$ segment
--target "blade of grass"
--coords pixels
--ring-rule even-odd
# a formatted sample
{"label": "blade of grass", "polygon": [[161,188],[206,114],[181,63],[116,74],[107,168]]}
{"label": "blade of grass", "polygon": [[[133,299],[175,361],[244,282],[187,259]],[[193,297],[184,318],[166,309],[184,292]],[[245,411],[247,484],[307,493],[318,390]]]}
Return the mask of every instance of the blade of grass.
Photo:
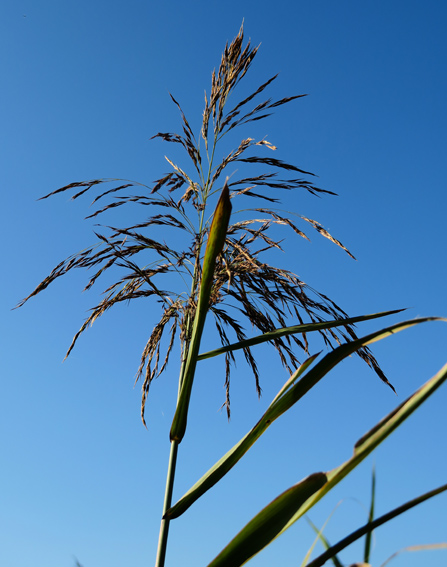
{"label": "blade of grass", "polygon": [[314,323],[303,324],[277,329],[273,331],[221,347],[198,355],[198,360],[202,360],[214,357],[227,352],[233,352],[237,350],[253,346],[285,336],[296,334],[322,330],[341,326],[350,325],[372,319],[388,316],[404,311],[406,309],[399,309],[384,312],[337,320]]}
{"label": "blade of grass", "polygon": [[281,494],[249,522],[232,541],[207,567],[217,567],[225,566],[237,567],[242,565],[261,549],[271,541],[276,538],[281,529],[293,515],[297,506],[301,506],[306,500],[326,483],[326,475],[322,473],[317,473],[310,476]]}
{"label": "blade of grass", "polygon": [[314,560],[309,563],[306,567],[320,567],[334,555],[338,553],[366,534],[370,533],[375,529],[405,512],[433,497],[447,491],[447,483],[435,489],[425,493],[409,501],[361,527],[350,534],[335,544]]}
{"label": "blade of grass", "polygon": [[[372,476],[371,499],[371,503],[369,512],[368,523],[372,523],[374,519],[375,497],[376,475],[375,471],[375,467],[373,467]],[[365,563],[369,563],[371,547],[372,531],[373,530],[369,530],[366,535],[365,541],[364,560]]]}
{"label": "blade of grass", "polygon": [[410,552],[425,551],[432,550],[447,549],[447,545],[446,541],[441,543],[411,546],[401,549],[388,558],[380,567],[383,567],[398,555],[404,552]]}
{"label": "blade of grass", "polygon": [[202,278],[197,309],[196,313],[183,377],[178,402],[171,429],[170,438],[180,443],[183,438],[186,429],[188,409],[201,338],[208,309],[213,282],[214,271],[217,257],[222,252],[231,213],[231,206],[228,188],[225,184],[215,210],[207,245],[203,265]]}
{"label": "blade of grass", "polygon": [[[317,535],[317,537],[314,543],[309,550],[301,567],[305,567],[309,564],[307,562],[314,547],[317,541],[321,541],[322,545],[324,546],[327,551],[331,546],[329,542],[325,536],[324,537],[323,531],[325,527],[329,520],[329,517],[328,519],[320,530],[313,523],[309,518],[306,518],[308,522]],[[336,555],[331,558],[335,567],[344,567]]]}

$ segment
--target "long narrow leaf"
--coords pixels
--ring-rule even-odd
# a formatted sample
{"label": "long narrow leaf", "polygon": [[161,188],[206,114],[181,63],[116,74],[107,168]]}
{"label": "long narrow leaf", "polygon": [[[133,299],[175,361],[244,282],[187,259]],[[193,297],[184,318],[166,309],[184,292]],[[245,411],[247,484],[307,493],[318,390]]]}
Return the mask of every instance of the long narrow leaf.
{"label": "long narrow leaf", "polygon": [[[340,466],[327,473],[316,473],[283,493],[257,514],[207,567],[239,567],[260,551],[281,534],[300,518],[362,461],[434,392],[447,380],[447,363],[438,373],[397,408],[381,421],[356,443],[353,457]],[[303,490],[299,492],[300,496],[307,496],[300,505],[300,497],[293,502],[287,496],[290,490],[297,489],[303,484]],[[314,490],[315,484],[310,487],[305,484],[310,479],[315,477],[323,481],[321,487]],[[294,504],[299,504],[294,514],[290,514]],[[282,523],[282,528],[277,530]]]}
{"label": "long narrow leaf", "polygon": [[[369,512],[368,523],[372,523],[374,519],[375,501],[375,495],[376,479],[375,468],[373,468],[372,475],[371,500],[370,508]],[[372,530],[369,530],[366,535],[365,541],[364,562],[369,563],[371,547],[372,534]]]}
{"label": "long narrow leaf", "polygon": [[306,500],[326,483],[326,475],[322,473],[317,473],[310,476],[281,494],[251,520],[222,552],[210,563],[208,567],[237,567],[243,564],[278,536],[282,528],[293,515],[296,508],[302,505]]}
{"label": "long narrow leaf", "polygon": [[400,554],[404,552],[410,552],[427,551],[434,550],[447,549],[447,542],[442,542],[442,543],[411,546],[399,550],[389,557],[380,567],[384,567],[393,559]]}
{"label": "long narrow leaf", "polygon": [[439,320],[439,318],[424,318],[401,322],[351,342],[341,345],[329,353],[302,377],[300,377],[307,368],[313,361],[315,357],[310,357],[292,376],[251,431],[243,438],[229,451],[171,508],[167,511],[166,516],[172,519],[181,515],[201,496],[221,479],[243,456],[275,420],[288,410],[314,386],[338,363],[362,347],[389,336],[405,329],[427,321]]}
{"label": "long narrow leaf", "polygon": [[414,507],[443,492],[447,491],[447,483],[418,497],[411,500],[361,527],[350,534],[332,546],[319,556],[305,566],[308,567],[319,567],[338,553],[366,534],[370,533],[375,529]]}
{"label": "long narrow leaf", "polygon": [[214,357],[227,352],[231,352],[248,347],[253,346],[285,336],[301,333],[305,333],[314,331],[318,331],[335,327],[350,325],[372,319],[388,316],[404,311],[406,309],[398,309],[389,311],[343,319],[323,322],[302,324],[278,329],[251,338],[200,354],[197,360],[202,360]]}
{"label": "long narrow leaf", "polygon": [[[331,546],[328,540],[323,533],[324,526],[319,530],[307,516],[306,518],[308,522],[317,535],[316,540],[306,555],[305,561],[303,562],[302,567],[307,567],[308,565],[307,561],[317,541],[320,541],[326,550],[330,549]],[[340,560],[335,553],[331,558],[333,563],[335,567],[344,567]]]}
{"label": "long narrow leaf", "polygon": [[180,443],[183,438],[186,429],[188,409],[201,338],[208,309],[217,257],[222,251],[224,244],[232,208],[227,185],[225,184],[216,208],[211,226],[203,264],[202,277],[198,302],[189,349],[178,402],[171,429],[170,438]]}

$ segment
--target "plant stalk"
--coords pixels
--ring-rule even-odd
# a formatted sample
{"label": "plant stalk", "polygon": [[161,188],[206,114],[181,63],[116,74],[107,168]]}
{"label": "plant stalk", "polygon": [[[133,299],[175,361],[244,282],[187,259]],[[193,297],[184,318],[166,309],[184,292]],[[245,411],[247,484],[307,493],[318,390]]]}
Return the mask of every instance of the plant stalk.
{"label": "plant stalk", "polygon": [[178,447],[178,442],[174,440],[171,443],[171,447],[168,468],[162,518],[161,522],[157,553],[156,562],[155,567],[164,567],[166,553],[170,519],[168,518],[164,518],[166,512],[171,507],[177,457]]}

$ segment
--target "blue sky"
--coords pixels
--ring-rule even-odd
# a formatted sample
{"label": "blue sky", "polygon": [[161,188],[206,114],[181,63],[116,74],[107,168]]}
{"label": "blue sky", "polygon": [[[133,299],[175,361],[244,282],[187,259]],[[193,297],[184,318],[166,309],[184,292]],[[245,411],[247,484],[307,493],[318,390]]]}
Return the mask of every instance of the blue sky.
{"label": "blue sky", "polygon": [[[59,261],[94,242],[93,223],[84,220],[91,198],[72,202],[65,194],[37,203],[40,196],[71,182],[102,177],[124,178],[149,183],[167,171],[163,156],[172,148],[149,138],[159,131],[179,131],[182,124],[167,91],[178,99],[196,131],[200,126],[204,90],[209,91],[211,70],[218,65],[225,42],[234,38],[244,18],[245,37],[262,46],[240,92],[250,92],[279,70],[280,74],[269,93],[276,98],[304,93],[310,95],[277,110],[275,116],[255,126],[252,132],[278,146],[277,157],[319,174],[318,184],[340,195],[320,199],[300,194],[284,199],[284,208],[317,219],[354,253],[356,262],[315,233],[310,244],[290,238],[277,262],[332,298],[352,316],[407,306],[408,317],[446,315],[445,198],[447,52],[445,3],[437,1],[244,2],[56,1],[3,0],[0,11],[1,92],[1,223],[5,230],[1,302],[2,382],[1,443],[0,564],[10,567],[72,567],[76,556],[84,567],[140,566],[154,564],[169,447],[168,434],[175,404],[177,373],[175,358],[150,390],[146,431],[139,418],[140,390],[132,387],[141,351],[158,315],[154,304],[131,306],[112,312],[88,331],[67,361],[61,363],[67,348],[98,295],[82,293],[87,274],[77,273],[64,278],[18,311],[9,310],[41,281]],[[309,473],[334,467],[350,456],[354,441],[446,363],[447,326],[433,322],[378,344],[373,350],[398,393],[397,399],[363,363],[350,358],[297,407],[275,424],[225,480],[172,525],[167,565],[204,566],[264,504]],[[446,482],[447,453],[445,447],[447,389],[443,388],[310,515],[320,526],[342,499],[325,533],[333,542],[365,522],[373,461],[377,469],[377,514],[383,513],[410,498]],[[195,383],[187,436],[180,448],[175,496],[180,496],[255,423],[288,376],[266,348],[259,351],[263,397],[258,402],[251,375],[241,360],[232,379],[232,421],[219,409],[224,399],[224,374],[219,362],[203,362]],[[401,546],[447,541],[444,495],[377,531],[372,559],[376,567]],[[255,567],[299,564],[313,540],[312,530],[303,521],[249,563]],[[393,565],[446,565],[445,551],[401,556]],[[342,557],[347,564],[361,559],[359,546],[352,546]],[[381,325],[371,322],[357,330],[361,335]]]}

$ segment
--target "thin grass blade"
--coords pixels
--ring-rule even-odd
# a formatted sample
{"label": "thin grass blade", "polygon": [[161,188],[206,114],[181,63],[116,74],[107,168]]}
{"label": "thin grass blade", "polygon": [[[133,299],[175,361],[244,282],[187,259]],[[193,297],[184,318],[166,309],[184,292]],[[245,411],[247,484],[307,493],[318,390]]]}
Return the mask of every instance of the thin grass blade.
{"label": "thin grass blade", "polygon": [[331,555],[338,553],[365,535],[414,507],[446,491],[447,491],[447,483],[435,489],[425,493],[409,501],[359,528],[332,546],[314,560],[309,563],[306,567],[320,567],[333,556]]}
{"label": "thin grass blade", "polygon": [[[308,518],[306,518],[309,524],[317,535],[315,542],[309,550],[303,563],[302,567],[306,567],[308,565],[307,561],[317,541],[320,541],[326,550],[330,549],[331,545],[328,540],[323,534],[323,530],[327,522],[326,522],[324,526],[320,529]],[[335,567],[344,567],[343,565],[335,554],[331,559]]]}
{"label": "thin grass blade", "polygon": [[283,526],[287,523],[287,519],[293,516],[295,510],[326,483],[326,475],[322,473],[315,473],[283,493],[262,510],[243,528],[223,551],[210,563],[207,567],[238,567],[244,564],[254,555],[270,543],[280,533]]}
{"label": "thin grass blade", "polygon": [[188,409],[201,338],[208,309],[217,257],[222,252],[231,213],[231,206],[228,188],[225,184],[215,210],[205,254],[199,297],[187,359],[177,406],[171,429],[170,438],[180,443],[183,438],[186,429]]}
{"label": "thin grass blade", "polygon": [[410,552],[427,551],[434,550],[447,549],[447,542],[441,542],[443,543],[410,546],[402,549],[398,551],[388,558],[380,567],[384,567],[393,559],[400,554],[404,552]]}
{"label": "thin grass blade", "polygon": [[[375,467],[373,467],[372,476],[371,497],[371,501],[368,520],[369,525],[374,519],[375,499],[376,475],[375,471]],[[369,530],[366,535],[365,539],[364,562],[369,563],[371,547],[372,535],[372,530]]]}
{"label": "thin grass blade", "polygon": [[305,333],[343,326],[391,315],[404,311],[405,309],[394,310],[360,316],[351,318],[315,323],[302,324],[278,329],[251,338],[200,354],[199,353],[198,360],[202,360],[214,357],[227,352],[233,352],[237,350],[257,345],[285,336],[294,334]]}

